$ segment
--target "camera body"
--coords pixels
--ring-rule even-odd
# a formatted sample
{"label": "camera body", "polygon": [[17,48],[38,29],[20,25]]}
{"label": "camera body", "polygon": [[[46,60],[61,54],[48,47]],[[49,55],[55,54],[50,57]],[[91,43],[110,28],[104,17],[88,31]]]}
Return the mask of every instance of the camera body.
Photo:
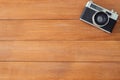
{"label": "camera body", "polygon": [[116,23],[118,18],[118,14],[112,10],[111,11],[100,6],[96,4],[91,1],[88,1],[82,14],[80,18],[80,20],[81,20],[98,28],[106,32],[111,33],[112,33],[112,31]]}

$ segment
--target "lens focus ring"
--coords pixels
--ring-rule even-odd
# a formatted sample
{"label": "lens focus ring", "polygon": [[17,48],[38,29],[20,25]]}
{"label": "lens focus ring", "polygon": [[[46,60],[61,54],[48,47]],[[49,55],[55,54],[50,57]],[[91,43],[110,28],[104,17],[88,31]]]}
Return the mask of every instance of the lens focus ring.
{"label": "lens focus ring", "polygon": [[98,12],[94,17],[94,20],[97,25],[105,25],[108,21],[109,18],[108,17],[106,13],[102,12]]}

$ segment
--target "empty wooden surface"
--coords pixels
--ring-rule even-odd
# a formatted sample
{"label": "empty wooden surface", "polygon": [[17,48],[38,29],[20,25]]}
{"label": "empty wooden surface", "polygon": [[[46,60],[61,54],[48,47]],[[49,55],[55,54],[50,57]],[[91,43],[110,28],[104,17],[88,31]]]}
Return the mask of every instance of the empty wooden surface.
{"label": "empty wooden surface", "polygon": [[71,41],[3,41],[5,42],[0,42],[0,48],[1,52],[0,61],[120,61],[120,41],[108,41],[110,42],[104,41]]}
{"label": "empty wooden surface", "polygon": [[39,79],[46,80],[120,80],[119,73],[120,75],[120,64],[116,63],[76,63],[69,63],[57,62],[49,63],[45,62],[47,63],[41,62],[23,62],[7,62],[5,63],[1,62],[0,65],[3,65],[1,66],[0,67],[1,71],[0,72],[0,79],[3,80],[34,80],[41,80]]}
{"label": "empty wooden surface", "polygon": [[[0,80],[120,80],[120,21],[118,21],[114,29],[112,34],[108,34],[85,23],[79,20],[79,18],[85,5],[88,0],[0,0]],[[104,7],[109,9],[113,9],[120,14],[120,1],[116,0],[112,1],[113,0],[94,0],[94,2]]]}

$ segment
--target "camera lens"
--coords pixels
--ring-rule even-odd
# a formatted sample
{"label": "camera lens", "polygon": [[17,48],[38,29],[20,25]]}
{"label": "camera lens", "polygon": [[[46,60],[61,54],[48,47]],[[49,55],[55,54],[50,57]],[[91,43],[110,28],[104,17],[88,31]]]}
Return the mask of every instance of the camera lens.
{"label": "camera lens", "polygon": [[107,23],[108,19],[108,17],[106,13],[102,12],[99,12],[95,15],[94,20],[95,18],[95,23],[99,25],[105,25]]}

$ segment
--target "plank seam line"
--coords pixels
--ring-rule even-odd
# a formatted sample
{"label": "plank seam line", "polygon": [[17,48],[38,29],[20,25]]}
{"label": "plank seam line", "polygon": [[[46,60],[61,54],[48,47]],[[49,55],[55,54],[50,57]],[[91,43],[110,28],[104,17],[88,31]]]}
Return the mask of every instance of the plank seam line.
{"label": "plank seam line", "polygon": [[42,63],[120,63],[120,61],[0,61],[0,63],[5,62],[29,62]]}
{"label": "plank seam line", "polygon": [[81,20],[79,19],[0,19],[1,20]]}
{"label": "plank seam line", "polygon": [[58,41],[59,42],[115,42],[115,41],[119,42],[120,40],[91,40],[93,41],[87,40],[0,40],[2,43],[2,41],[5,42],[9,41],[10,42],[24,42],[22,41],[27,42],[27,41],[30,42],[30,41],[33,42],[33,41],[40,42],[48,42],[46,41],[54,42]]}

